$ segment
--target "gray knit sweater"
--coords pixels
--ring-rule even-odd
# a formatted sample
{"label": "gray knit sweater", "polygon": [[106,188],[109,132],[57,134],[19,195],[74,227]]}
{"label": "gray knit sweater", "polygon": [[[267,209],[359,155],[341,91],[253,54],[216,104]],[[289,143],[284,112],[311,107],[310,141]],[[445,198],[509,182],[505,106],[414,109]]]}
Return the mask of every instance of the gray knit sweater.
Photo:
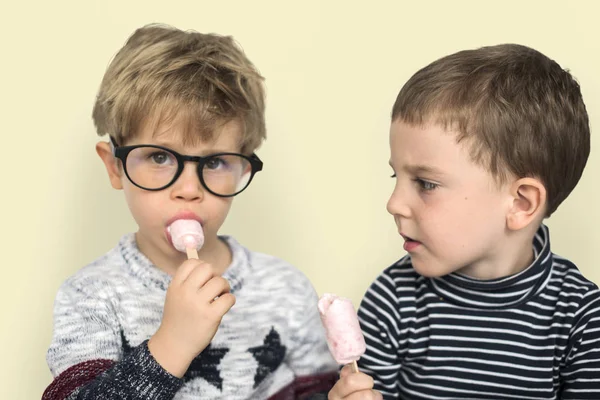
{"label": "gray knit sweater", "polygon": [[160,326],[166,292],[171,277],[152,264],[138,249],[133,233],[123,237],[116,248],[70,277],[59,289],[54,306],[54,328],[53,339],[47,354],[47,362],[55,378],[44,394],[44,399],[283,399],[306,398],[314,393],[327,391],[335,379],[336,365],[327,350],[324,333],[316,307],[317,296],[308,279],[294,267],[275,257],[249,251],[231,237],[223,237],[233,253],[232,263],[223,275],[229,282],[237,302],[225,316],[211,344],[194,360],[183,379],[172,376],[159,365],[148,351],[147,341]]}

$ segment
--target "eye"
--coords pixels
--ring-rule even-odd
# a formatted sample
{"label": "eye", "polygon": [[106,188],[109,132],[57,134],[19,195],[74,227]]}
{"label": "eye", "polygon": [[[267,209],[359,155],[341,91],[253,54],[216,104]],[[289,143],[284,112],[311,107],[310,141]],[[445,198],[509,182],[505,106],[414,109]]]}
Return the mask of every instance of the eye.
{"label": "eye", "polygon": [[226,167],[227,164],[226,161],[221,158],[217,157],[213,157],[206,161],[205,167],[212,170],[216,170],[217,169]]}
{"label": "eye", "polygon": [[392,178],[396,178],[396,174],[395,173],[390,176]]}
{"label": "eye", "polygon": [[169,153],[162,151],[156,151],[149,155],[149,159],[156,164],[161,165],[168,163],[172,157]]}
{"label": "eye", "polygon": [[431,191],[439,187],[439,185],[419,178],[415,178],[414,180],[419,186],[422,191]]}

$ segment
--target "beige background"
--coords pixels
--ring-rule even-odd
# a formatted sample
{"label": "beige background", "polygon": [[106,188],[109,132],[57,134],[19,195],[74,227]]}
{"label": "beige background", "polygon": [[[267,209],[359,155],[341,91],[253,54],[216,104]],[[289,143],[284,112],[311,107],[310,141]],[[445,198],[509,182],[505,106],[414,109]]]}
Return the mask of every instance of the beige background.
{"label": "beige background", "polygon": [[[465,1],[377,1],[361,2],[308,0],[293,3],[284,1],[44,1],[31,2],[2,1],[0,77],[1,126],[4,145],[2,175],[2,288],[0,292],[0,399],[37,399],[51,379],[44,357],[52,332],[52,303],[59,284],[79,268],[113,247],[122,234],[135,229],[121,194],[111,190],[94,148],[96,138],[90,116],[94,97],[107,63],[134,29],[149,22],[165,22],[181,28],[233,34],[265,76],[268,89],[268,139],[259,153],[266,167],[247,192],[239,197],[222,232],[232,234],[252,249],[274,254],[294,263],[310,277],[319,293],[330,291],[352,298],[356,303],[378,272],[403,255],[402,245],[384,205],[393,185],[389,176],[387,134],[391,105],[404,80],[431,60],[461,49],[512,41],[533,46],[572,70],[582,85],[594,132],[600,125],[600,7],[595,1],[515,1],[493,2]],[[577,189],[549,222],[555,252],[572,258],[589,278],[600,283],[600,272],[594,259],[600,243],[598,180],[600,176],[600,148],[595,138],[587,169]]]}

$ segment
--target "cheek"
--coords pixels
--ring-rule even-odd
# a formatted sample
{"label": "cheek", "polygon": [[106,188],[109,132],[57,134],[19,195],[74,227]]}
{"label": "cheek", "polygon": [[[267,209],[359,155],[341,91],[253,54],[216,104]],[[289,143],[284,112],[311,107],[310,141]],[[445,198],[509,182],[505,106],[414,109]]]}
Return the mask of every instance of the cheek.
{"label": "cheek", "polygon": [[471,238],[486,232],[491,226],[495,226],[502,220],[499,217],[501,211],[497,206],[490,207],[491,199],[482,197],[471,196],[462,194],[455,196],[440,196],[423,202],[416,216],[420,224],[428,226],[430,231],[438,236],[443,242],[460,242],[462,237],[467,237]]}
{"label": "cheek", "polygon": [[220,214],[222,222],[226,218],[232,205],[233,199],[234,198],[230,198],[225,201],[222,203],[220,208],[221,210]]}
{"label": "cheek", "polygon": [[425,224],[438,230],[443,230],[456,223],[455,221],[460,219],[464,209],[466,209],[464,204],[456,201],[456,199],[443,193],[439,193],[427,197],[423,197],[416,207],[412,207],[415,211],[415,217],[420,224]]}
{"label": "cheek", "polygon": [[497,197],[486,195],[482,196],[463,196],[455,202],[452,212],[448,211],[449,214],[454,214],[450,223],[453,227],[451,232],[463,241],[472,244],[487,242],[498,239],[498,235],[502,233],[504,229],[505,223],[502,206],[499,202]]}
{"label": "cheek", "polygon": [[210,199],[206,198],[204,206],[205,213],[203,216],[207,218],[208,223],[211,225],[216,225],[215,228],[219,228],[226,218],[231,207],[233,198],[219,198],[215,197]]}
{"label": "cheek", "polygon": [[166,209],[162,203],[159,194],[161,192],[153,192],[145,191],[130,184],[123,188],[127,203],[132,215],[139,227],[146,226],[162,225],[161,217],[165,209]]}

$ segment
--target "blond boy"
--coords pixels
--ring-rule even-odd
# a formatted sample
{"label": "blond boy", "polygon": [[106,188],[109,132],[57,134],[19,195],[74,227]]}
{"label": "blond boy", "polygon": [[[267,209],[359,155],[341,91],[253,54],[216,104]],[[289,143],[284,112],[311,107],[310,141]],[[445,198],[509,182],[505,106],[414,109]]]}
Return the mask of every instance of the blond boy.
{"label": "blond boy", "polygon": [[[265,137],[263,78],[230,37],[181,31],[167,26],[153,25],[138,29],[114,58],[104,76],[92,115],[99,135],[109,135],[109,141],[96,144],[96,151],[103,162],[113,189],[122,190],[138,229],[135,234],[126,234],[112,251],[71,276],[59,289],[54,308],[54,336],[46,358],[55,378],[44,394],[44,399],[293,399],[328,389],[335,366],[328,353],[316,306],[316,295],[308,279],[291,265],[274,257],[248,250],[231,237],[217,235],[227,216],[234,196],[246,189],[263,164],[254,153]],[[205,240],[197,261],[174,249],[168,227],[176,219],[195,219],[202,225]]]}

